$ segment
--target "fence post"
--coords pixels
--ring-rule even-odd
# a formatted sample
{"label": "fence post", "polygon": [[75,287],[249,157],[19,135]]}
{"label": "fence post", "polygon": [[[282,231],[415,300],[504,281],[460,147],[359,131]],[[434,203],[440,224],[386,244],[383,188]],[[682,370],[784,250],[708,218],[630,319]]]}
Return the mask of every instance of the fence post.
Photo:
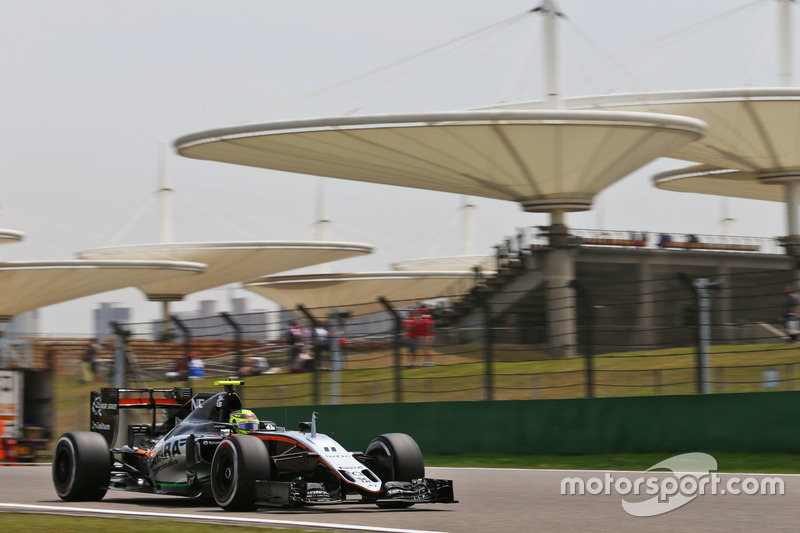
{"label": "fence post", "polygon": [[583,311],[586,325],[584,338],[586,343],[585,352],[585,365],[587,386],[586,390],[587,398],[595,398],[594,378],[594,304],[592,298],[584,288],[575,280],[571,280],[570,285],[575,291],[577,295],[578,305],[578,310],[576,317]]}
{"label": "fence post", "polygon": [[484,341],[485,375],[486,400],[491,401],[494,399],[493,353],[493,328],[491,314],[491,310],[487,295],[479,292],[479,305],[483,308],[485,320],[484,325]]}
{"label": "fence post", "polygon": [[662,380],[661,369],[653,369],[654,381],[654,392],[657,396],[662,394]]}
{"label": "fence post", "polygon": [[238,374],[240,368],[244,367],[242,359],[243,356],[241,348],[242,333],[241,328],[234,320],[232,316],[226,312],[221,312],[220,316],[230,325],[234,332],[234,351],[236,355],[235,359],[236,363],[236,373]]}
{"label": "fence post", "polygon": [[183,344],[183,349],[184,355],[188,356],[190,352],[190,347],[192,339],[190,330],[177,316],[173,315],[170,318],[178,327],[182,332],[184,337]]}
{"label": "fence post", "polygon": [[716,290],[722,287],[722,282],[711,282],[706,278],[700,278],[690,281],[685,273],[679,273],[678,277],[692,289],[697,301],[698,322],[697,331],[697,387],[698,393],[707,394],[712,392],[711,387],[710,345],[711,341],[711,322],[710,318],[711,300],[711,290]]}
{"label": "fence post", "polygon": [[[187,362],[189,361],[190,346],[192,338],[190,329],[176,316],[172,315],[170,318],[178,327],[182,331],[184,339],[183,340],[183,352]],[[187,368],[186,375],[186,379],[187,385],[189,378],[189,372]]]}
{"label": "fence post", "polygon": [[402,330],[402,322],[400,316],[387,300],[382,296],[378,298],[380,302],[392,316],[394,322],[393,339],[394,372],[395,390],[395,403],[402,403],[402,365],[400,349]]}
{"label": "fence post", "polygon": [[[313,347],[314,358],[311,362],[312,374],[312,391],[313,405],[319,405],[320,387],[318,369],[318,363],[320,355],[320,347],[317,338],[317,322],[313,315],[301,304],[296,307],[309,321],[311,328],[311,340]],[[332,403],[338,403],[338,383],[332,384],[332,394],[335,399]],[[338,374],[334,379],[338,380]]]}
{"label": "fence post", "polygon": [[345,363],[344,358],[344,354],[340,340],[341,338],[341,321],[350,316],[350,312],[346,311],[340,311],[339,308],[334,308],[330,311],[328,325],[329,355],[331,366],[331,380],[334,403],[339,403],[340,387],[340,371],[344,369]]}

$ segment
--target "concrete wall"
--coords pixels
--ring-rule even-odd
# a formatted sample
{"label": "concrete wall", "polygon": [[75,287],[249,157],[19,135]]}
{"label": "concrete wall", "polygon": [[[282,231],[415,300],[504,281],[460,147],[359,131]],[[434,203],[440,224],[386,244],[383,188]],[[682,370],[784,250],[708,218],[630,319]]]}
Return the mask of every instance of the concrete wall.
{"label": "concrete wall", "polygon": [[350,451],[363,451],[374,436],[389,432],[409,433],[419,444],[423,453],[446,454],[477,453],[584,454],[634,452],[740,451],[779,452],[800,452],[800,392],[765,392],[757,393],[581,399],[478,402],[461,402],[304,406],[261,408],[255,410],[262,420],[271,420],[288,429],[297,429],[298,421],[310,421],[312,411],[318,412],[317,428],[319,432],[331,435]]}

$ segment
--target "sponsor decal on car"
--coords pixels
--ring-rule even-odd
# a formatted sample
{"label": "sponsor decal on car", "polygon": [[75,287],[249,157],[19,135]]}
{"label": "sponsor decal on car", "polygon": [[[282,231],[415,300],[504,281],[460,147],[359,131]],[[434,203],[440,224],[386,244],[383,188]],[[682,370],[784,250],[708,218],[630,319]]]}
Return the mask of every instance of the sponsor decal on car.
{"label": "sponsor decal on car", "polygon": [[102,402],[100,396],[96,396],[92,402],[91,408],[92,414],[98,417],[106,413],[101,413],[101,409],[102,410],[118,411],[118,404],[114,403],[108,403]]}

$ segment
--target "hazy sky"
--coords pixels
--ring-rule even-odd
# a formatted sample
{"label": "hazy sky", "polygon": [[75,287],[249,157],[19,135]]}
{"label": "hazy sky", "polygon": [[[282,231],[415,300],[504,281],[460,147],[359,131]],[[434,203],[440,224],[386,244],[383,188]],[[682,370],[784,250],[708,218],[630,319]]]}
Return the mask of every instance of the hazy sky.
{"label": "hazy sky", "polygon": [[[0,208],[0,228],[25,231],[24,242],[0,247],[3,260],[71,259],[78,250],[108,245],[156,242],[158,238],[154,193],[159,179],[159,142],[169,142],[168,173],[174,190],[175,241],[312,239],[318,178],[180,158],[171,150],[171,142],[180,135],[236,123],[329,115],[460,109],[542,96],[541,23],[537,15],[524,16],[539,0],[347,0],[263,1],[143,0],[134,3],[109,0],[0,0],[0,66],[3,82],[0,166],[4,185]],[[563,93],[568,96],[616,92],[750,86],[777,86],[775,0],[560,0],[560,7],[567,17],[562,26]],[[374,255],[333,264],[333,271],[385,270],[395,260],[462,253],[457,195],[328,179],[325,186],[331,240],[371,243],[378,249]],[[567,216],[571,227],[709,234],[721,234],[722,199],[661,191],[650,185],[653,173],[687,164],[662,158],[622,180],[599,196],[596,210]],[[90,310],[101,300],[134,307],[135,322],[157,318],[160,308],[135,289],[124,289],[42,309],[42,333],[91,333]],[[512,203],[477,198],[478,252],[490,253],[491,246],[519,227],[546,223],[546,215],[525,214]],[[773,237],[785,233],[782,205],[731,199],[729,212],[738,222],[736,234]],[[196,300],[248,296],[251,309],[272,308],[272,303],[252,293],[227,288],[201,293],[173,306],[174,311],[196,308]]]}

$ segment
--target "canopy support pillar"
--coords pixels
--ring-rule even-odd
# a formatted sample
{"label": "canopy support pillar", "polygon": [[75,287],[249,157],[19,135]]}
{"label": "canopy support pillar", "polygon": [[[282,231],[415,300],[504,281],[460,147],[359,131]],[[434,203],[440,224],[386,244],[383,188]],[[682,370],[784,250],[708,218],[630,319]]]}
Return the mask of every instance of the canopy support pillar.
{"label": "canopy support pillar", "polygon": [[550,349],[564,357],[573,357],[577,355],[577,314],[575,293],[572,283],[575,278],[574,254],[575,250],[564,221],[564,211],[556,210],[551,213],[551,224],[548,228],[549,245],[550,249],[547,254],[545,265],[547,276],[547,284],[545,292],[548,322],[548,344]]}

